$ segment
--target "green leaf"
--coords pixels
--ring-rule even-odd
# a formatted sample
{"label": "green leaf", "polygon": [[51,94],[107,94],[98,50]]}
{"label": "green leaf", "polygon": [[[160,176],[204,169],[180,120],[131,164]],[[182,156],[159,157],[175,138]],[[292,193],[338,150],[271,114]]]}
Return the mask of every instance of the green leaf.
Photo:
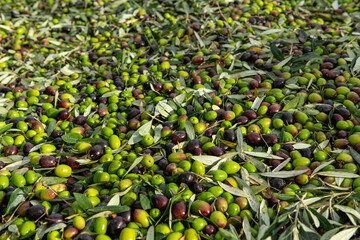
{"label": "green leaf", "polygon": [[360,155],[355,149],[351,148],[350,149],[350,153],[351,155],[358,164],[360,164]]}
{"label": "green leaf", "polygon": [[0,134],[3,133],[12,128],[13,124],[14,123],[10,123],[4,126],[0,127]]}
{"label": "green leaf", "polygon": [[317,217],[320,222],[320,226],[326,230],[331,230],[333,228],[329,221],[329,220],[319,213],[314,209],[312,208],[308,208],[309,210],[310,211]]}
{"label": "green leaf", "polygon": [[150,130],[152,126],[152,120],[146,123],[138,129],[137,130],[131,137],[128,142],[128,144],[132,145],[137,143],[141,141],[143,137],[144,136],[148,135]]}
{"label": "green leaf", "polygon": [[218,229],[220,230],[218,230],[222,236],[226,239],[234,240],[238,240],[239,239],[238,236],[235,235],[227,230],[220,228]]}
{"label": "green leaf", "polygon": [[38,235],[39,239],[42,239],[43,238],[45,234],[51,232],[51,231],[60,230],[66,227],[67,225],[64,223],[58,223],[53,225],[50,226],[50,227],[43,229],[45,230],[41,232],[37,231],[37,237]]}
{"label": "green leaf", "polygon": [[302,174],[306,172],[308,170],[294,170],[290,171],[284,171],[272,172],[260,173],[258,174],[265,177],[274,178],[288,178],[297,176]]}
{"label": "green leaf", "polygon": [[84,194],[78,193],[74,193],[74,196],[76,201],[80,207],[81,208],[85,211],[89,209],[93,208],[93,206],[91,202]]}
{"label": "green leaf", "polygon": [[320,240],[330,240],[330,238],[340,231],[340,228],[336,228],[331,230],[330,230],[326,232],[321,236]]}
{"label": "green leaf", "polygon": [[144,210],[147,210],[151,209],[151,204],[149,198],[143,194],[140,194],[140,201],[141,205]]}
{"label": "green leaf", "polygon": [[141,157],[136,158],[132,164],[124,175],[125,176],[136,166],[142,161],[143,157],[144,156],[139,156]]}
{"label": "green leaf", "polygon": [[204,164],[205,165],[212,165],[218,161],[222,159],[219,157],[208,155],[206,156],[202,155],[198,156],[194,155],[195,156],[191,156],[191,158]]}
{"label": "green leaf", "polygon": [[84,137],[81,134],[77,133],[69,133],[62,136],[63,141],[70,144],[74,144],[76,143]]}
{"label": "green leaf", "polygon": [[334,171],[326,171],[318,172],[317,175],[333,177],[346,178],[356,178],[360,177],[360,175],[349,172],[343,171],[338,171],[332,170]]}
{"label": "green leaf", "polygon": [[307,53],[299,57],[294,59],[293,62],[293,63],[298,62],[306,61],[319,56],[319,53],[315,52],[310,52],[308,53]]}
{"label": "green leaf", "polygon": [[271,43],[270,46],[271,53],[273,54],[275,58],[281,61],[284,60],[284,56],[283,55],[279,49],[275,44],[276,43]]}
{"label": "green leaf", "polygon": [[125,212],[131,209],[127,206],[103,206],[101,207],[97,207],[90,209],[89,210],[89,211],[94,213],[98,213],[106,211],[110,211],[117,214],[120,213]]}
{"label": "green leaf", "polygon": [[26,189],[20,188],[16,188],[11,194],[10,199],[8,203],[6,208],[5,215],[9,214],[10,213],[23,202],[26,200],[27,191],[24,190]]}
{"label": "green leaf", "polygon": [[191,140],[195,139],[195,133],[194,128],[191,122],[190,121],[186,121],[185,124],[185,128],[188,138]]}
{"label": "green leaf", "polygon": [[55,121],[50,121],[50,122],[47,127],[47,135],[50,136],[52,132],[53,132],[56,127],[56,121],[54,120]]}
{"label": "green leaf", "polygon": [[247,193],[242,190],[238,188],[233,187],[225,184],[221,182],[218,182],[219,186],[225,190],[225,191],[230,193],[236,196],[244,197],[249,199],[250,197]]}
{"label": "green leaf", "polygon": [[158,124],[154,130],[154,143],[157,143],[161,138],[161,134],[162,126],[160,123],[159,126]]}
{"label": "green leaf", "polygon": [[48,185],[52,185],[60,183],[65,183],[67,182],[67,178],[55,177],[42,177],[41,181]]}
{"label": "green leaf", "polygon": [[339,232],[331,237],[330,240],[348,240],[352,238],[352,237],[358,229],[360,227],[353,227],[355,228],[351,228],[343,230],[340,232]]}
{"label": "green leaf", "polygon": [[146,236],[146,240],[155,240],[155,228],[152,224],[152,226],[150,226],[147,232]]}
{"label": "green leaf", "polygon": [[298,104],[300,99],[298,98],[300,97],[296,97],[294,98],[286,104],[282,110],[282,111],[286,111],[290,109],[296,109],[296,108]]}

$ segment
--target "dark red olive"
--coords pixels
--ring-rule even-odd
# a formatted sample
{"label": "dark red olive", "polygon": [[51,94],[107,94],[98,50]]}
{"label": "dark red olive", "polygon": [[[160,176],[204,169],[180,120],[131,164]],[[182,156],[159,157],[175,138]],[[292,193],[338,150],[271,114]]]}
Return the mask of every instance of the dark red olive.
{"label": "dark red olive", "polygon": [[256,145],[256,146],[261,144],[262,140],[260,135],[257,133],[253,132],[249,132],[246,136],[247,140],[248,143],[252,145]]}
{"label": "dark red olive", "polygon": [[284,87],[285,85],[285,79],[283,78],[278,78],[274,80],[272,84],[272,87],[275,88],[280,88],[280,89]]}
{"label": "dark red olive", "polygon": [[342,107],[340,108],[335,109],[334,114],[334,115],[337,114],[341,115],[345,120],[346,120],[350,119],[351,115],[351,112],[347,109]]}
{"label": "dark red olive", "polygon": [[293,114],[292,114],[289,112],[285,111],[285,113],[284,111],[281,117],[284,122],[288,124],[293,124],[294,121]]}
{"label": "dark red olive", "polygon": [[29,142],[25,143],[25,144],[23,148],[24,155],[27,156],[30,152],[31,150],[34,146],[34,144]]}
{"label": "dark red olive", "polygon": [[26,213],[27,218],[33,221],[37,220],[45,215],[46,210],[44,206],[40,205],[36,205],[29,207]]}
{"label": "dark red olive", "polygon": [[194,150],[198,148],[201,148],[201,143],[199,139],[195,139],[191,140],[188,142],[186,147],[187,151],[187,152],[194,153]]}
{"label": "dark red olive", "polygon": [[277,143],[278,143],[278,139],[277,135],[273,134],[265,134],[263,137],[265,141],[268,145],[272,146]]}
{"label": "dark red olive", "polygon": [[168,204],[168,202],[169,202],[167,197],[163,195],[159,194],[157,194],[153,196],[152,199],[153,206],[161,210],[166,208]]}
{"label": "dark red olive", "polygon": [[332,121],[335,123],[337,123],[339,121],[344,121],[344,117],[342,115],[335,113],[334,113],[332,117]]}
{"label": "dark red olive", "polygon": [[74,123],[78,125],[84,125],[85,124],[87,120],[85,116],[79,115],[81,116],[79,116],[74,119]]}
{"label": "dark red olive", "polygon": [[275,155],[283,158],[284,159],[288,159],[290,156],[288,154],[281,150],[279,150],[275,152]]}
{"label": "dark red olive", "polygon": [[208,226],[207,224],[203,230],[206,234],[211,235],[211,234],[215,234],[217,231],[214,225],[210,224],[208,224]]}
{"label": "dark red olive", "polygon": [[208,151],[208,154],[211,155],[216,156],[220,156],[224,154],[224,152],[221,148],[216,146],[212,146]]}
{"label": "dark red olive", "polygon": [[44,168],[49,168],[54,167],[56,166],[58,162],[56,158],[53,156],[43,156],[39,161],[39,165]]}
{"label": "dark red olive", "polygon": [[10,145],[12,146],[6,146],[4,149],[5,156],[16,155],[18,152],[18,148],[14,145]]}
{"label": "dark red olive", "polygon": [[175,203],[173,206],[172,212],[175,219],[182,219],[186,218],[188,214],[187,213],[187,206],[185,202],[184,201],[180,201],[180,202]]}
{"label": "dark red olive", "polygon": [[100,158],[104,153],[104,147],[101,145],[94,145],[90,151],[90,157],[92,160],[96,160]]}
{"label": "dark red olive", "polygon": [[187,135],[185,131],[177,131],[173,133],[171,137],[172,142],[175,143],[175,144],[186,140]]}
{"label": "dark red olive", "polygon": [[60,111],[58,116],[60,120],[64,120],[69,119],[67,118],[71,115],[70,114],[69,110],[65,109]]}
{"label": "dark red olive", "polygon": [[193,182],[195,178],[193,174],[193,173],[187,171],[182,173],[181,173],[179,177],[179,181],[180,183],[184,183],[188,185],[192,183]]}
{"label": "dark red olive", "polygon": [[124,212],[123,212],[119,214],[118,215],[122,217],[126,224],[127,223],[131,222],[131,216],[132,218],[131,214],[131,210],[128,211]]}
{"label": "dark red olive", "polygon": [[205,186],[200,182],[194,182],[192,185],[192,191],[196,194],[203,192],[206,190]]}
{"label": "dark red olive", "polygon": [[270,106],[268,110],[271,115],[272,115],[278,112],[282,109],[282,106],[280,104],[276,103],[275,103],[271,105]]}
{"label": "dark red olive", "polygon": [[249,122],[249,118],[245,116],[242,116],[238,117],[235,121],[241,125],[247,124]]}
{"label": "dark red olive", "polygon": [[231,142],[235,142],[236,140],[236,135],[235,131],[231,129],[228,129],[224,131],[224,136],[223,134],[224,140],[226,140]]}
{"label": "dark red olive", "polygon": [[253,120],[257,118],[257,115],[255,111],[251,110],[246,110],[243,112],[243,116],[247,117],[249,119]]}
{"label": "dark red olive", "polygon": [[107,227],[108,230],[107,230],[110,235],[116,237],[114,236],[119,236],[121,232],[121,230],[125,228],[126,226],[126,222],[123,217],[119,216],[118,216],[113,219],[112,219],[110,223]]}

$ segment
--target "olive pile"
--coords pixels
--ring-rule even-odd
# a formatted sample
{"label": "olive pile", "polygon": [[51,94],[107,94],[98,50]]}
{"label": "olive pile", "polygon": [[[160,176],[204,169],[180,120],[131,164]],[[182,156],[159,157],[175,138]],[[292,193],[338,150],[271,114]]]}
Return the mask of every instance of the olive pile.
{"label": "olive pile", "polygon": [[29,239],[130,240],[141,239],[152,240],[305,239],[347,239],[359,237],[360,209],[360,91],[359,2],[351,0],[315,1],[246,0],[194,1],[149,0],[145,1],[99,0],[95,1],[49,0],[40,1],[20,0],[0,0],[0,239]]}

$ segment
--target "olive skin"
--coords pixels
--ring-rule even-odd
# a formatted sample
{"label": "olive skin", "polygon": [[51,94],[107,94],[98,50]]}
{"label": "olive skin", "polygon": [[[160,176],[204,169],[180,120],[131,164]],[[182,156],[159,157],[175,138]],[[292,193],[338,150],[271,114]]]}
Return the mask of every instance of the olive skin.
{"label": "olive skin", "polygon": [[185,202],[183,201],[182,201],[175,203],[173,206],[172,211],[174,218],[179,219],[183,219],[187,217],[187,206]]}
{"label": "olive skin", "polygon": [[27,215],[28,219],[32,220],[36,221],[35,220],[39,219],[39,218],[44,216],[46,211],[45,207],[41,205],[35,205],[30,207],[29,207],[26,212],[26,217]]}

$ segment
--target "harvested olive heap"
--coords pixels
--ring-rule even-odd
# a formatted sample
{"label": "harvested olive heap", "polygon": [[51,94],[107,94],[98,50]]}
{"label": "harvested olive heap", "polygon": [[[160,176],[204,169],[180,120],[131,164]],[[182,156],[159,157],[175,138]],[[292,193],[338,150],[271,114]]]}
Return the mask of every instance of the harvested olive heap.
{"label": "harvested olive heap", "polygon": [[298,239],[345,240],[360,237],[360,60],[360,2],[351,0],[311,1],[221,0],[174,1],[170,0],[87,0],[83,1],[69,0],[0,0],[0,240],[10,239],[149,240],[179,240]]}

